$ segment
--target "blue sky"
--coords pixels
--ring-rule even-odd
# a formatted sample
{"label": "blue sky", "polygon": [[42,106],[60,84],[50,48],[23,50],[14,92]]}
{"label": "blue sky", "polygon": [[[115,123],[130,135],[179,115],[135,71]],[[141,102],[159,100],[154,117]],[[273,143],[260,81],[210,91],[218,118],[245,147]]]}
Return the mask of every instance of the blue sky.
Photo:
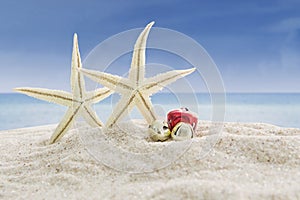
{"label": "blue sky", "polygon": [[1,69],[0,78],[0,92],[12,92],[12,88],[23,86],[41,87],[66,90],[70,89],[69,83],[72,40],[73,32],[78,32],[81,54],[83,58],[100,42],[117,33],[134,28],[142,27],[152,20],[156,21],[155,26],[169,28],[183,33],[193,38],[203,46],[211,56],[219,68],[225,84],[226,91],[231,92],[300,92],[300,0],[286,0],[216,1],[193,1],[163,0],[142,1],[138,0],[94,1],[90,0],[84,1],[75,0],[57,1],[26,0],[22,1],[12,0],[0,1],[0,65]]}

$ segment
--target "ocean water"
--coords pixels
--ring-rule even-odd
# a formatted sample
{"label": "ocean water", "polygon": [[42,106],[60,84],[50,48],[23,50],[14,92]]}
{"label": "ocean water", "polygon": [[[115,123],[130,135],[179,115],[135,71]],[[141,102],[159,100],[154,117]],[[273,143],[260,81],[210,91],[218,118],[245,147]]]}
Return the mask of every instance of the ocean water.
{"label": "ocean water", "polygon": [[[225,113],[225,121],[238,122],[256,122],[269,123],[283,127],[291,127],[300,128],[300,94],[286,94],[282,93],[278,94],[263,93],[255,94],[247,94],[232,93],[226,94]],[[3,130],[35,126],[58,123],[64,115],[66,107],[42,101],[20,94],[0,94],[0,130]],[[213,115],[212,111],[214,106],[211,102],[211,96],[205,93],[193,94],[180,94],[176,95],[163,93],[153,94],[152,101],[156,111],[163,119],[169,110],[181,107],[187,107],[198,114],[200,120],[212,120]],[[119,101],[119,96],[116,94],[93,106],[102,121],[105,122],[111,113],[114,106]],[[126,118],[142,118],[137,109],[134,109]]]}

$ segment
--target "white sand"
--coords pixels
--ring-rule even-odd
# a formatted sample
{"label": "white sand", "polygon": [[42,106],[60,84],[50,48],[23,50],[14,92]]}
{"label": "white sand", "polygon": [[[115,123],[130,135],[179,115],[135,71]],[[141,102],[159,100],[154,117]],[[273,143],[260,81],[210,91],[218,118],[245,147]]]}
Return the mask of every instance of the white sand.
{"label": "white sand", "polygon": [[[96,160],[85,150],[84,143],[80,138],[81,134],[76,129],[69,132],[59,143],[52,145],[45,145],[54,130],[55,125],[5,131],[0,132],[0,199],[52,199],[57,198],[80,199],[300,199],[300,129],[281,128],[266,124],[226,123],[216,145],[204,158],[198,159],[207,141],[209,123],[201,121],[198,128],[197,135],[193,140],[191,147],[182,157],[166,168],[156,170],[152,173],[138,174],[133,174],[117,171],[105,166]],[[110,141],[130,151],[146,151],[162,147],[173,142],[153,143],[143,134],[135,140],[118,132],[109,138]],[[127,125],[127,130],[133,131],[131,125]],[[139,122],[141,129],[145,128],[143,123]]]}

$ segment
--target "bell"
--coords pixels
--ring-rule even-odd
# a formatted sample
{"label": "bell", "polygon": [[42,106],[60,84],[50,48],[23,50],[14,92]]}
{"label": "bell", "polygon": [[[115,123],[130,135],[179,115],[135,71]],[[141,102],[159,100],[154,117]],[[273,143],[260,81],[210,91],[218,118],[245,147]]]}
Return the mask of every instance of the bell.
{"label": "bell", "polygon": [[197,125],[198,121],[198,118],[196,114],[188,110],[188,108],[182,108],[178,109],[172,110],[168,112],[167,117],[168,126],[171,132],[175,126],[180,122],[184,122],[190,124],[195,132],[196,130]]}
{"label": "bell", "polygon": [[194,132],[193,128],[190,124],[183,122],[178,122],[172,130],[171,135],[171,136],[173,139],[178,141],[185,140],[193,138],[193,134]]}
{"label": "bell", "polygon": [[155,141],[163,141],[167,140],[170,136],[171,133],[168,127],[168,125],[165,121],[155,120],[149,125],[148,130],[148,131],[152,140]]}

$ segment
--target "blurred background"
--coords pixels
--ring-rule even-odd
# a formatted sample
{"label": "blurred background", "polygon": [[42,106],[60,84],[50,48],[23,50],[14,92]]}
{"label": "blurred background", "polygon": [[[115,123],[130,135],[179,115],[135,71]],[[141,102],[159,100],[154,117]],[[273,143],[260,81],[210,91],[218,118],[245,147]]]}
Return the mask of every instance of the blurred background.
{"label": "blurred background", "polygon": [[154,26],[172,29],[183,33],[193,38],[205,48],[217,65],[222,75],[227,92],[300,92],[300,0],[270,0],[264,1],[256,0],[248,1],[230,0],[226,1],[176,0],[155,0],[147,1],[131,0],[125,1],[117,0],[113,1],[79,0],[51,1],[29,0],[22,1],[12,0],[5,0],[0,2],[0,57],[1,61],[0,92],[12,92],[12,88],[19,86],[36,86],[69,90],[69,71],[72,43],[72,36],[74,32],[78,32],[81,52],[83,59],[100,42],[117,33],[131,29],[143,27],[152,20],[157,21]]}

